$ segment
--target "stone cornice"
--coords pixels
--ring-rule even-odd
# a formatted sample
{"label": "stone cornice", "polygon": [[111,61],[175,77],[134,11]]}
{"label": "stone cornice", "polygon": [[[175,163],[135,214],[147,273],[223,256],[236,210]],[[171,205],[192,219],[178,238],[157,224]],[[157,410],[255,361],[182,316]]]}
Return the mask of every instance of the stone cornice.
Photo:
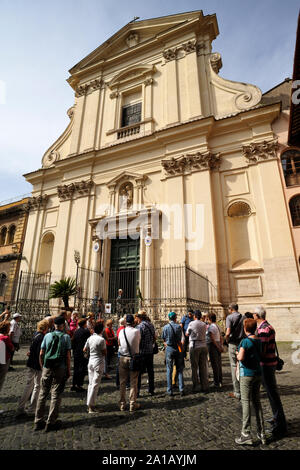
{"label": "stone cornice", "polygon": [[76,182],[72,183],[63,185],[59,185],[57,188],[57,192],[59,199],[62,203],[62,201],[70,200],[75,196],[79,197],[80,196],[84,196],[88,195],[91,189],[94,185],[94,182],[91,180],[88,180],[84,181]]}
{"label": "stone cornice", "polygon": [[252,143],[248,145],[243,145],[242,147],[244,156],[249,164],[254,164],[259,162],[277,158],[278,140],[274,139],[269,141],[264,141],[256,143]]}
{"label": "stone cornice", "polygon": [[28,211],[33,210],[37,210],[44,209],[46,206],[49,196],[46,194],[42,195],[41,195],[29,198],[27,203],[24,207],[25,210]]}
{"label": "stone cornice", "polygon": [[76,97],[78,97],[86,95],[95,91],[101,88],[104,83],[102,79],[95,79],[80,85],[78,85],[76,89]]}
{"label": "stone cornice", "polygon": [[198,171],[211,170],[218,169],[221,163],[220,154],[214,154],[210,152],[200,153],[202,152],[195,152],[197,153],[183,155],[178,158],[172,158],[168,160],[162,160],[161,163],[167,177],[168,176],[173,176],[182,175]]}

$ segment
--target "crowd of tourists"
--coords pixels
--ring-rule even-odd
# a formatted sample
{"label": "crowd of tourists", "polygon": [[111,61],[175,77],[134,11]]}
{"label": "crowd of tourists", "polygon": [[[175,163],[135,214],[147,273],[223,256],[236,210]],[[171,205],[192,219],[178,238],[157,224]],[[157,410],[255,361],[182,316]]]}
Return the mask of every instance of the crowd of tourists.
{"label": "crowd of tourists", "polygon": [[[266,312],[263,307],[256,308],[253,313],[240,314],[236,304],[230,304],[224,333],[220,330],[215,313],[204,315],[198,310],[190,310],[180,320],[174,311],[168,314],[168,321],[159,336],[145,309],[135,315],[127,314],[120,318],[117,332],[113,328],[113,321],[91,312],[86,316],[80,316],[78,312],[63,310],[38,322],[27,356],[28,375],[25,387],[16,409],[16,418],[34,415],[34,430],[59,430],[62,424],[58,418],[62,395],[67,381],[71,376],[71,363],[73,359],[73,373],[71,391],[79,394],[86,392],[87,413],[92,414],[100,413],[97,403],[101,380],[113,380],[109,372],[115,367],[116,387],[120,392],[119,405],[120,410],[134,412],[140,408],[139,399],[143,374],[147,373],[148,394],[155,396],[154,356],[159,352],[159,344],[161,338],[165,354],[166,376],[166,397],[174,397],[174,389],[178,386],[180,395],[185,396],[184,373],[185,361],[189,358],[191,366],[193,393],[209,393],[211,389],[222,392],[222,353],[227,346],[232,376],[233,392],[228,396],[241,402],[242,410],[242,427],[240,436],[235,439],[236,444],[252,445],[251,424],[251,404],[255,410],[257,438],[264,444],[268,441],[260,399],[261,383],[267,394],[273,415],[270,421],[270,436],[276,438],[284,437],[287,432],[286,421],[276,382],[275,372],[280,368],[281,361],[278,356],[274,328],[266,321]],[[13,357],[18,348],[22,331],[20,325],[22,317],[19,313],[11,314],[9,307],[0,316],[0,391],[8,371],[13,371]],[[46,399],[51,396],[48,416],[45,417]],[[209,385],[209,363],[212,369],[213,385]],[[83,387],[86,374],[88,377],[88,389]],[[126,396],[129,389],[129,401]]]}

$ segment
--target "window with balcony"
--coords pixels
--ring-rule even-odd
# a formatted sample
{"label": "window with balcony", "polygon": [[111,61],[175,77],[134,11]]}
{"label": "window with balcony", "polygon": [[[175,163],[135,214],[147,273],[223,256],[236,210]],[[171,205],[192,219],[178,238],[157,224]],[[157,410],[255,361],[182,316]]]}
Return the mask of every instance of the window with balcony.
{"label": "window with balcony", "polygon": [[281,157],[281,162],[284,174],[286,186],[300,185],[300,151],[295,149],[291,149],[284,152]]}
{"label": "window with balcony", "polygon": [[135,104],[131,105],[124,106],[122,109],[122,127],[129,126],[140,122],[141,121],[141,117],[142,103],[140,102]]}
{"label": "window with balcony", "polygon": [[297,195],[292,198],[289,203],[291,217],[293,226],[300,226],[300,195]]}

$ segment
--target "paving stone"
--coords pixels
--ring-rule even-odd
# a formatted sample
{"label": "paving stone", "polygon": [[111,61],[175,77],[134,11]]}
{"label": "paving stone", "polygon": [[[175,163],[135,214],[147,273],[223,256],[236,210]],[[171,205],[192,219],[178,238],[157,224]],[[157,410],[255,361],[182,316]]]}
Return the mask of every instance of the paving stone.
{"label": "paving stone", "polygon": [[[15,420],[15,411],[27,379],[26,356],[28,346],[23,345],[15,356],[15,371],[8,373],[0,397],[0,408],[6,410],[0,417],[0,427],[1,433],[0,450],[21,450],[26,449],[39,450],[81,450],[133,450],[137,449],[152,450],[189,450],[242,449],[233,441],[241,432],[241,408],[240,403],[228,397],[228,392],[232,391],[231,378],[227,353],[222,355],[224,378],[224,386],[222,391],[213,391],[206,395],[192,393],[191,371],[189,361],[185,362],[184,378],[187,395],[181,398],[177,388],[174,399],[165,396],[166,388],[166,372],[164,364],[164,356],[162,352],[155,356],[155,373],[156,393],[155,397],[148,396],[147,390],[146,375],[143,376],[140,400],[141,409],[133,414],[127,412],[120,412],[118,407],[119,393],[115,388],[114,380],[101,382],[98,397],[98,406],[104,410],[100,415],[88,415],[86,408],[86,394],[77,394],[70,391],[71,379],[67,382],[61,405],[60,418],[63,422],[62,429],[55,432],[33,431],[33,419]],[[300,409],[298,377],[300,365],[294,365],[291,360],[292,349],[290,343],[281,343],[278,349],[285,362],[283,371],[276,374],[281,397],[289,426],[289,435],[283,439],[264,445],[259,444],[252,449],[274,450],[298,450],[300,431]],[[271,409],[265,392],[261,391],[262,405],[265,419],[271,417]],[[253,414],[253,438],[255,434],[255,419]],[[87,388],[87,377],[83,387]],[[110,372],[114,379],[114,371]]]}

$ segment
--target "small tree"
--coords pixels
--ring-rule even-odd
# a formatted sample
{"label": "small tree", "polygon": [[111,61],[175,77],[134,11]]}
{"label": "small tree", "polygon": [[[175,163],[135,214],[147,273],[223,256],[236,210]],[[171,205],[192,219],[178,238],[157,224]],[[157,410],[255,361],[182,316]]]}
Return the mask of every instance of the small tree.
{"label": "small tree", "polygon": [[76,294],[77,290],[76,285],[76,281],[74,278],[68,277],[68,278],[57,281],[50,285],[49,292],[49,299],[56,298],[60,298],[63,300],[64,306],[65,308],[69,308],[69,297],[73,296]]}

